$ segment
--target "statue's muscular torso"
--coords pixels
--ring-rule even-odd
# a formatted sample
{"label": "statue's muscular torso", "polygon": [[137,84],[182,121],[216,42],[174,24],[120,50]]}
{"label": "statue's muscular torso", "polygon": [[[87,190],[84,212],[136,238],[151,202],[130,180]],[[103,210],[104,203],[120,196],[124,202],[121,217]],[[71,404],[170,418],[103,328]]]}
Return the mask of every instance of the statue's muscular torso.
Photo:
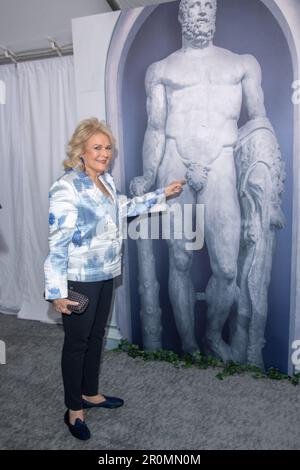
{"label": "statue's muscular torso", "polygon": [[239,118],[242,101],[242,80],[245,74],[242,57],[224,49],[213,47],[206,55],[197,54],[198,51],[185,52],[182,48],[157,64],[155,82],[163,85],[165,92],[166,119],[165,124],[165,139],[172,138],[176,140],[178,152],[184,162],[197,161],[208,165],[219,155],[223,148],[229,146],[233,147],[237,143],[238,133],[237,122]]}

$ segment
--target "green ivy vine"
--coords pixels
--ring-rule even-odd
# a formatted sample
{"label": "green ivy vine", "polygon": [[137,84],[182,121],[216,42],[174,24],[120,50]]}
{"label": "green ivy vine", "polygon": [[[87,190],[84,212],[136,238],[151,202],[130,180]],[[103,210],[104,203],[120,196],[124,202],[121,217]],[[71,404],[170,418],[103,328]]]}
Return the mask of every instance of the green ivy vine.
{"label": "green ivy vine", "polygon": [[120,342],[117,348],[112,351],[118,352],[126,352],[130,357],[139,358],[145,361],[160,361],[167,362],[178,368],[182,367],[186,368],[193,367],[197,367],[201,369],[206,369],[210,367],[223,369],[215,375],[217,379],[222,380],[229,376],[246,373],[252,373],[252,377],[257,379],[285,380],[294,385],[298,385],[300,381],[300,373],[297,373],[292,376],[287,375],[272,367],[266,371],[256,366],[246,364],[246,365],[231,361],[225,364],[221,361],[210,356],[205,356],[198,352],[191,354],[185,353],[182,359],[176,352],[166,350],[152,351],[145,351],[139,348],[139,346],[128,342],[127,340],[123,339]]}

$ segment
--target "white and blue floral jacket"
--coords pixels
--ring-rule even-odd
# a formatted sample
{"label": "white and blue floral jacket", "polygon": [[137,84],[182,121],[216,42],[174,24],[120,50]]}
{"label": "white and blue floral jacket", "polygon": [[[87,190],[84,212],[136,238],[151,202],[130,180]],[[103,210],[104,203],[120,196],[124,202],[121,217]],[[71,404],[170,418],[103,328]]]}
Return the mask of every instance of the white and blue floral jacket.
{"label": "white and blue floral jacket", "polygon": [[45,278],[45,296],[47,300],[62,298],[67,298],[68,293],[67,280],[90,282],[108,279],[118,276],[121,272],[122,224],[124,217],[140,215],[149,211],[160,211],[166,209],[166,200],[163,188],[143,195],[128,199],[117,192],[112,175],[108,173],[103,174],[99,178],[110,193],[113,200],[105,196],[85,173],[74,170],[69,170],[50,187],[49,225],[50,229],[49,242],[49,254],[44,264]]}

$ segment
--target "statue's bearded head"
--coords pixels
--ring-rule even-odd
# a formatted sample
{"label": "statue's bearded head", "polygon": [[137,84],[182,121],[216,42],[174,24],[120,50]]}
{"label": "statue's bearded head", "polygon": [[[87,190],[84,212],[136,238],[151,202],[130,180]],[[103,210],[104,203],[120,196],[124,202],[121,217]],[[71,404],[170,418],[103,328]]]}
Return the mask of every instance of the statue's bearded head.
{"label": "statue's bearded head", "polygon": [[181,0],[179,8],[179,16],[178,14],[179,21],[182,27],[182,34],[191,43],[198,47],[204,46],[213,39],[216,27],[216,22],[217,0]]}

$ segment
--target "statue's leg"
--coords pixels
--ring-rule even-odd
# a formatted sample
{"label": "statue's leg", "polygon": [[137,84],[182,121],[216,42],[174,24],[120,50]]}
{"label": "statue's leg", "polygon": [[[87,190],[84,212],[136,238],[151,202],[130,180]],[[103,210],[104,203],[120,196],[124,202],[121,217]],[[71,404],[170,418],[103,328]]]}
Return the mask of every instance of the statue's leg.
{"label": "statue's leg", "polygon": [[138,254],[139,274],[138,278],[139,284],[139,291],[141,302],[141,308],[140,312],[142,325],[143,345],[144,349],[148,351],[156,351],[162,349],[162,335],[161,314],[161,310],[159,302],[159,284],[156,275],[156,265],[153,250],[152,239],[139,239],[137,242]]}
{"label": "statue's leg", "polygon": [[240,209],[237,196],[235,168],[232,156],[227,153],[219,158],[213,165],[209,174],[206,187],[203,192],[199,194],[198,200],[205,205],[204,209],[205,219],[205,238],[209,254],[212,273],[206,289],[207,313],[207,322],[205,338],[206,352],[218,357],[225,362],[233,359],[231,349],[222,337],[223,327],[228,317],[233,303],[237,294],[237,286],[236,281],[241,222]]}
{"label": "statue's leg", "polygon": [[[194,316],[195,294],[190,272],[192,264],[192,251],[186,249],[186,243],[192,241],[184,239],[183,227],[180,227],[180,223],[183,219],[184,204],[194,205],[196,201],[196,196],[194,191],[190,186],[185,185],[182,193],[178,198],[168,200],[169,209],[168,214],[164,214],[163,227],[163,235],[167,242],[169,249],[169,295],[174,315],[176,326],[181,339],[183,350],[190,353],[199,350],[195,337],[195,323]],[[157,184],[158,187],[164,187],[174,180],[185,178],[186,168],[177,152],[176,145],[173,140],[168,140],[164,160],[159,172]]]}
{"label": "statue's leg", "polygon": [[[159,290],[160,288],[156,273],[156,264],[153,249],[153,241],[150,239],[137,239],[139,273],[138,279],[141,304],[140,314],[142,327],[143,343],[144,350],[155,351],[162,349],[162,335],[161,312],[159,297]],[[175,141],[169,138],[166,143],[165,154],[161,165],[159,169],[155,187],[166,187],[172,180],[184,178],[185,167],[182,164],[180,157],[177,153]]]}
{"label": "statue's leg", "polygon": [[193,252],[185,250],[185,240],[168,240],[169,250],[169,292],[170,300],[172,305],[177,329],[181,338],[183,350],[186,352],[192,353],[199,350],[195,337],[195,315],[194,311],[195,299],[195,294],[190,272],[192,264]]}
{"label": "statue's leg", "polygon": [[249,338],[249,326],[252,310],[248,287],[248,273],[252,263],[255,250],[253,243],[250,249],[246,248],[244,244],[241,244],[240,247],[238,265],[238,277],[239,293],[237,301],[237,308],[233,315],[231,316],[229,325],[230,329],[230,344],[234,361],[241,363],[247,363],[247,350]]}

